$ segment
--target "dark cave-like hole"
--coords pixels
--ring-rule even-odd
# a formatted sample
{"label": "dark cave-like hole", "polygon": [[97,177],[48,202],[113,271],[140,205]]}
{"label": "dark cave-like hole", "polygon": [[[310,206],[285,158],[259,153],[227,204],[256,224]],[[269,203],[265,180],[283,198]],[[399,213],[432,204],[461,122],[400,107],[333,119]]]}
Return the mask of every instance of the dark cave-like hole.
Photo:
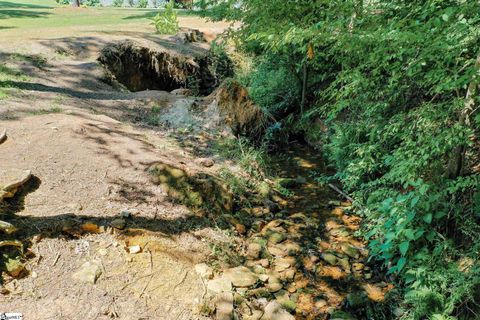
{"label": "dark cave-like hole", "polygon": [[129,90],[134,92],[146,90],[155,90],[170,91],[181,88],[188,88],[202,95],[207,95],[212,92],[215,87],[218,86],[219,80],[210,67],[211,61],[207,53],[203,56],[191,57],[171,54],[169,52],[153,50],[147,47],[142,47],[131,41],[125,41],[118,43],[109,45],[103,49],[98,60],[102,63],[112,78],[120,83]]}

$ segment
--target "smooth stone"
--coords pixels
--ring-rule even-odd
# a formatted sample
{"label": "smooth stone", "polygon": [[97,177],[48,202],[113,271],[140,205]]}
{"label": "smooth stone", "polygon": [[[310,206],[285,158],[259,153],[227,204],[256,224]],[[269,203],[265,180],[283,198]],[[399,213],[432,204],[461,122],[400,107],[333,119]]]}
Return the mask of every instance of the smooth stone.
{"label": "smooth stone", "polygon": [[342,267],[347,273],[351,272],[351,267],[348,258],[337,259],[337,265]]}
{"label": "smooth stone", "polygon": [[4,198],[10,198],[14,196],[18,188],[24,184],[30,179],[32,175],[30,170],[10,169],[5,170],[0,170],[0,201]]}
{"label": "smooth stone", "polygon": [[224,277],[220,277],[220,278],[213,279],[207,282],[207,292],[214,295],[219,293],[226,292],[230,292],[232,289],[232,285],[230,280]]}
{"label": "smooth stone", "polygon": [[209,279],[213,277],[213,269],[205,263],[202,263],[195,265],[194,270],[195,268],[196,273],[200,275],[201,277],[205,279]]}
{"label": "smooth stone", "polygon": [[101,268],[98,262],[88,261],[83,264],[78,270],[78,271],[73,274],[72,277],[75,280],[85,283],[95,284],[98,278],[101,276],[102,272]]}
{"label": "smooth stone", "polygon": [[322,259],[331,265],[336,265],[337,263],[338,258],[334,255],[330,253],[322,253],[321,256]]}
{"label": "smooth stone", "polygon": [[277,292],[283,288],[283,285],[279,282],[271,282],[269,281],[266,286],[267,290],[272,293]]}
{"label": "smooth stone", "polygon": [[234,287],[238,287],[243,288],[252,286],[259,280],[258,276],[248,269],[248,268],[241,266],[232,268],[225,271],[223,275],[225,278],[229,279]]}
{"label": "smooth stone", "polygon": [[262,247],[260,244],[256,243],[251,243],[248,245],[247,252],[247,256],[252,259],[257,259],[260,255],[262,248]]}
{"label": "smooth stone", "polygon": [[260,273],[259,278],[262,282],[265,282],[269,280],[270,276],[266,274],[261,274]]}
{"label": "smooth stone", "polygon": [[347,243],[342,243],[341,248],[342,251],[351,258],[358,259],[360,254],[359,255],[359,250],[353,246]]}
{"label": "smooth stone", "polygon": [[219,320],[231,320],[233,316],[234,307],[233,298],[233,294],[228,292],[224,292],[217,294],[217,295],[214,300],[215,310],[216,319]]}
{"label": "smooth stone", "polygon": [[202,166],[207,167],[212,167],[215,163],[213,159],[207,158],[199,158],[195,160],[195,164],[196,163]]}
{"label": "smooth stone", "polygon": [[274,270],[277,272],[281,272],[287,270],[291,265],[292,264],[287,261],[281,260],[283,261],[275,261],[274,264]]}
{"label": "smooth stone", "polygon": [[113,227],[120,230],[124,229],[126,227],[126,223],[125,219],[121,218],[116,218],[118,219],[111,220],[113,221],[109,224]]}
{"label": "smooth stone", "polygon": [[243,319],[246,320],[260,320],[263,315],[263,312],[260,310],[252,310],[252,314],[250,315],[243,315]]}
{"label": "smooth stone", "polygon": [[255,265],[252,267],[252,271],[256,274],[260,275],[261,274],[266,274],[266,270],[263,266],[259,265]]}
{"label": "smooth stone", "polygon": [[276,301],[271,301],[265,306],[263,317],[262,315],[261,320],[295,320],[295,317],[292,315],[287,311]]}
{"label": "smooth stone", "polygon": [[269,253],[274,256],[277,257],[284,257],[287,255],[287,251],[277,245],[269,245],[267,248]]}
{"label": "smooth stone", "polygon": [[136,245],[128,247],[128,249],[129,253],[134,254],[140,253],[142,250],[142,249],[139,245]]}

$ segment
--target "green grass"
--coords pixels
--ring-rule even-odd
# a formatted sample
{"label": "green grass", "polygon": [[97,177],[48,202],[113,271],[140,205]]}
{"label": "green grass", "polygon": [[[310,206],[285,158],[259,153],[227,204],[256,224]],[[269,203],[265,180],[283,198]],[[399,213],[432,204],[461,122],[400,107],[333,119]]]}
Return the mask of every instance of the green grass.
{"label": "green grass", "polygon": [[19,70],[11,67],[4,64],[0,63],[0,100],[8,97],[9,95],[8,91],[15,87],[15,82],[29,82],[29,77]]}
{"label": "green grass", "polygon": [[[111,7],[75,8],[67,6],[59,6],[54,0],[14,0],[6,1],[0,0],[0,37],[3,32],[8,32],[12,29],[28,29],[47,28],[70,27],[101,25],[109,25],[133,23],[142,21],[146,22],[156,14],[159,10],[155,9],[121,8]],[[191,15],[186,11],[179,11],[179,15]]]}
{"label": "green grass", "polygon": [[63,109],[57,106],[54,106],[49,109],[43,108],[36,110],[32,110],[27,112],[27,114],[34,115],[42,115],[55,113],[59,113],[63,112]]}

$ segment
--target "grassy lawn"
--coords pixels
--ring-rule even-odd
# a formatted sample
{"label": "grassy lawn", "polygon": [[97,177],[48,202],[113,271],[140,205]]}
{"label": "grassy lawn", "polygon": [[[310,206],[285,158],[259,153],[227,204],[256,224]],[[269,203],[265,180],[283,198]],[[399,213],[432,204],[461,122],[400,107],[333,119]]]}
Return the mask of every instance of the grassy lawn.
{"label": "grassy lawn", "polygon": [[[5,41],[27,39],[50,38],[55,38],[61,36],[77,36],[87,32],[118,31],[117,27],[122,24],[122,28],[131,29],[138,31],[144,31],[153,30],[150,25],[151,19],[160,9],[148,9],[126,8],[107,7],[73,8],[69,6],[60,6],[53,0],[0,0],[0,41]],[[192,13],[180,10],[179,16],[192,16]]]}
{"label": "grassy lawn", "polygon": [[12,0],[10,1],[0,1],[0,30],[17,29],[27,29],[38,28],[82,26],[108,24],[121,24],[143,20],[153,16],[156,10],[150,9],[120,8],[105,7],[91,8],[81,8],[61,7],[52,0]]}

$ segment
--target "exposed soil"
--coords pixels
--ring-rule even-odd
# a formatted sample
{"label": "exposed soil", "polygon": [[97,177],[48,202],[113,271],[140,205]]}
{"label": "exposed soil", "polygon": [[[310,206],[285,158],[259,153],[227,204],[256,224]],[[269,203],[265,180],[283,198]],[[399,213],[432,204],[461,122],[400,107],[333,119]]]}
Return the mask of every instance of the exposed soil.
{"label": "exposed soil", "polygon": [[177,89],[190,87],[195,89],[199,94],[208,94],[212,92],[219,82],[218,76],[212,72],[212,68],[208,51],[199,51],[195,56],[175,55],[168,52],[163,49],[157,51],[153,48],[143,46],[131,41],[125,41],[106,46],[102,51],[99,60],[105,67],[115,80],[126,86],[131,91],[157,90],[170,91]]}
{"label": "exposed soil", "polygon": [[[6,49],[0,54],[8,67],[20,69],[29,76],[29,80],[13,83],[21,90],[8,90],[9,98],[0,101],[0,127],[7,130],[7,140],[0,145],[0,170],[29,168],[34,177],[15,197],[3,204],[2,220],[8,220],[21,229],[14,235],[29,244],[25,260],[27,272],[19,279],[6,278],[0,299],[1,311],[21,312],[28,319],[157,319],[159,314],[164,319],[204,319],[197,309],[206,290],[201,279],[194,271],[194,265],[211,257],[210,243],[226,243],[232,240],[212,222],[198,216],[186,207],[170,200],[166,191],[153,183],[147,169],[154,163],[174,164],[190,171],[214,172],[215,168],[207,168],[193,162],[198,156],[183,146],[183,139],[194,139],[201,146],[203,136],[178,135],[156,121],[152,127],[149,110],[154,106],[161,110],[187,98],[162,91],[120,92],[102,81],[104,69],[95,62],[102,45],[116,39],[106,35],[98,39],[79,38],[55,41],[55,46],[44,46],[42,40],[22,43],[22,48]],[[94,285],[76,281],[71,276],[87,261],[99,261],[103,272]],[[109,226],[125,210],[131,214],[123,231]],[[39,53],[48,59],[40,65],[26,53],[24,59],[18,59],[18,51]],[[196,47],[178,44],[173,40],[162,40],[168,47],[188,52]],[[142,252],[130,255],[126,247],[141,244]],[[102,228],[97,233],[88,228],[81,229],[86,222]]]}

